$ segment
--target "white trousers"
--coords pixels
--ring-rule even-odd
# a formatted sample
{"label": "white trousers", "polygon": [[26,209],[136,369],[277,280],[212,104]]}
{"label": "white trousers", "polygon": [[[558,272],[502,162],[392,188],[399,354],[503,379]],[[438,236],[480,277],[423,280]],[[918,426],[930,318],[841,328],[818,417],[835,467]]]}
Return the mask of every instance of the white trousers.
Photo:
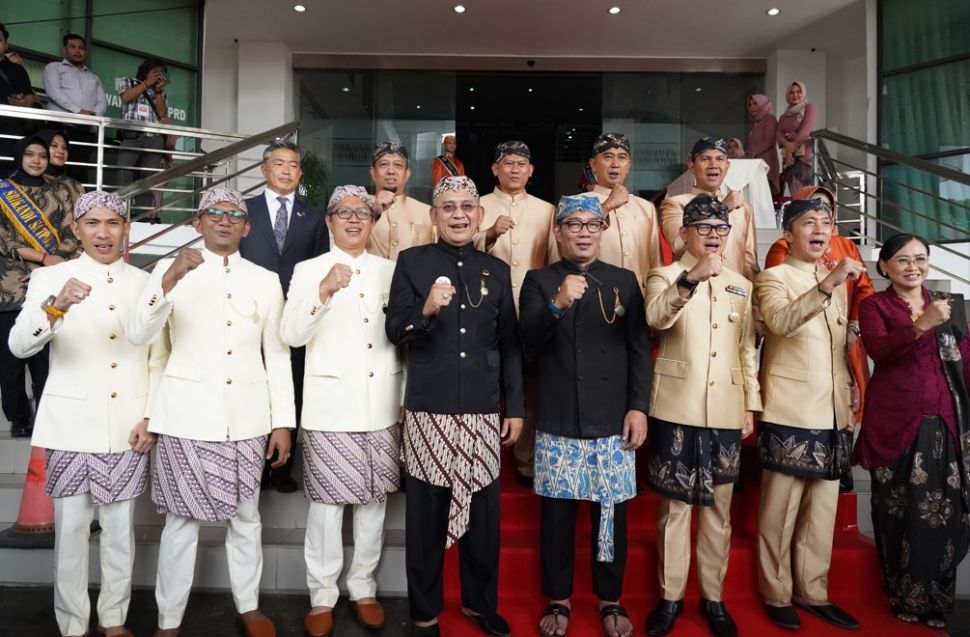
{"label": "white trousers", "polygon": [[[342,569],[344,554],[342,531],[344,506],[310,502],[305,540],[305,558],[307,570],[307,582],[313,607],[323,606],[334,608],[339,596],[337,581]],[[379,563],[382,551],[386,502],[373,501],[362,505],[353,505],[353,534],[354,548],[352,561],[346,577],[346,585],[350,599],[354,601],[376,596],[377,586],[374,576]]]}
{"label": "white trousers", "polygon": [[88,493],[53,499],[55,518],[55,546],[54,607],[56,619],[61,633],[67,637],[87,634],[90,618],[90,601],[88,591],[90,525],[97,511],[101,526],[100,545],[101,587],[97,604],[99,622],[102,627],[124,626],[130,600],[132,571],[135,547],[133,524],[135,498],[96,507],[92,502]]}
{"label": "white trousers", "polygon": [[[158,624],[161,629],[177,628],[181,624],[194,578],[200,521],[168,513],[161,537],[158,560],[156,587],[156,600],[159,610]],[[258,608],[259,585],[262,571],[261,524],[258,506],[259,490],[253,498],[238,505],[236,516],[228,521],[226,539],[227,560],[232,593],[237,611],[241,614]]]}

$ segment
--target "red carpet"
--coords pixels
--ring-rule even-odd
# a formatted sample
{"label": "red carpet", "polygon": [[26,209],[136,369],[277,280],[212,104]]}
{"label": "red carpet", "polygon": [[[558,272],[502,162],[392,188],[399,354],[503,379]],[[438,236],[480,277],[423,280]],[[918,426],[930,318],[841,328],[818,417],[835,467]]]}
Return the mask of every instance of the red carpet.
{"label": "red carpet", "polygon": [[[801,611],[802,629],[798,633],[777,629],[764,615],[757,592],[756,552],[755,548],[758,502],[757,472],[748,470],[743,491],[736,492],[732,506],[733,532],[731,560],[723,594],[742,636],[823,636],[878,635],[882,637],[944,635],[923,626],[909,626],[893,618],[880,588],[878,563],[873,542],[859,534],[856,522],[856,495],[842,494],[841,498],[829,587],[831,598],[861,621],[861,630],[855,632],[836,629]],[[541,596],[539,565],[539,499],[512,477],[510,457],[503,461],[501,512],[502,544],[500,563],[500,613],[509,620],[514,637],[538,636],[538,620],[547,600]],[[631,503],[629,514],[629,552],[622,602],[630,613],[637,636],[645,635],[645,619],[658,597],[656,535],[656,513],[660,497],[648,489]],[[574,579],[573,612],[569,632],[570,637],[597,637],[603,634],[590,584],[590,530],[588,513],[581,507],[578,517],[576,574]],[[445,613],[440,617],[442,632],[446,637],[472,637],[483,634],[461,614],[457,550],[452,548],[445,556]],[[678,620],[673,636],[693,637],[709,636],[707,625],[699,613],[696,574],[692,571],[685,602],[685,614]]]}

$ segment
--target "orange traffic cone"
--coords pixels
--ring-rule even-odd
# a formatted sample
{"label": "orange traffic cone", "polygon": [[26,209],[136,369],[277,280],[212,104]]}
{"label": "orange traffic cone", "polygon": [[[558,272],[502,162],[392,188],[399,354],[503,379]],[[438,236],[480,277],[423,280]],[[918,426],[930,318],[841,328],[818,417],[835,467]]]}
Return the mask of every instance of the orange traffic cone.
{"label": "orange traffic cone", "polygon": [[45,492],[45,449],[31,446],[31,454],[23,490],[17,522],[10,528],[0,534],[0,547],[15,548],[52,548],[54,543],[54,518],[53,501]]}

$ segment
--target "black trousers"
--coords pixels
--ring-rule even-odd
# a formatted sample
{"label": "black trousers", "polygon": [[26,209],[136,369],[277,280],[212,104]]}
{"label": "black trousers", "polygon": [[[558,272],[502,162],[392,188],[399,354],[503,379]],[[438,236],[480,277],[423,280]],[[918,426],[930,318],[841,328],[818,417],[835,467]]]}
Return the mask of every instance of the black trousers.
{"label": "black trousers", "polygon": [[[451,489],[433,485],[406,475],[406,567],[410,616],[415,621],[431,621],[443,611],[443,568]],[[489,616],[497,611],[499,558],[499,479],[486,486],[471,497],[469,529],[458,541],[462,606],[477,613]]]}
{"label": "black trousers", "polygon": [[290,348],[291,367],[293,377],[296,418],[296,428],[289,430],[291,435],[291,452],[289,458],[284,465],[276,469],[271,469],[268,461],[264,466],[264,479],[269,480],[282,480],[291,476],[292,469],[297,455],[296,448],[302,412],[305,357],[306,347]]}
{"label": "black trousers", "polygon": [[11,353],[8,343],[10,332],[20,310],[0,312],[0,402],[5,417],[12,423],[28,424],[31,420],[31,412],[30,401],[26,392],[26,368],[30,369],[34,401],[38,406],[49,369],[49,349],[46,345],[43,350],[25,360],[17,358]]}
{"label": "black trousers", "polygon": [[[541,497],[541,571],[543,595],[553,600],[568,599],[572,594],[575,557],[575,534],[578,500]],[[627,502],[614,504],[614,562],[600,562],[596,560],[600,510],[599,503],[591,502],[589,508],[592,527],[591,538],[591,563],[593,591],[600,600],[613,601],[620,599],[627,556]]]}

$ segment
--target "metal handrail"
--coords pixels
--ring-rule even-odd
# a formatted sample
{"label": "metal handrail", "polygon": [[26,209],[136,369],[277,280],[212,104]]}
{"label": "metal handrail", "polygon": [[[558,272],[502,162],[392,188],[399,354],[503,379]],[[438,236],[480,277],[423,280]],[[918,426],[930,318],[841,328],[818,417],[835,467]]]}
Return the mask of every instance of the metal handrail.
{"label": "metal handrail", "polygon": [[951,180],[964,185],[970,186],[970,175],[959,171],[938,165],[922,159],[905,155],[850,137],[825,129],[820,129],[812,133],[812,139],[825,139],[875,156],[886,161],[906,166],[932,174],[941,178]]}

